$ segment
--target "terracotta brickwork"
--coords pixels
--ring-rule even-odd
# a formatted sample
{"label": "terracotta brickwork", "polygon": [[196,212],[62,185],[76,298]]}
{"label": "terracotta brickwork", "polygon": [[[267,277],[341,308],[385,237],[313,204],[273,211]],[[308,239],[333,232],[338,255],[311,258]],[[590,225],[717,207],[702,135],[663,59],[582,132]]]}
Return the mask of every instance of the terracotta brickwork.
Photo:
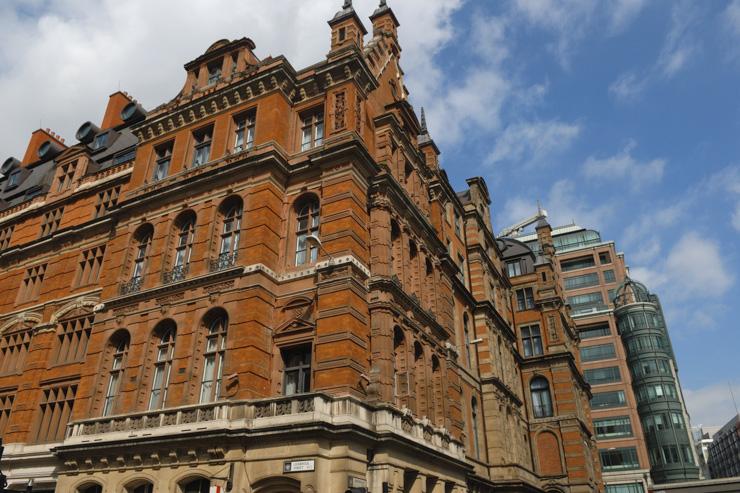
{"label": "terracotta brickwork", "polygon": [[[185,84],[175,98],[147,112],[125,92],[113,93],[100,126],[87,122],[76,135],[81,142],[67,146],[51,131],[35,131],[23,162],[8,160],[8,176],[20,169],[20,184],[9,187],[0,179],[0,240],[0,312],[3,469],[16,491],[33,479],[36,491],[138,491],[188,492],[215,485],[234,491],[345,491],[349,487],[374,491],[457,493],[464,491],[598,491],[600,478],[592,441],[587,388],[581,377],[575,336],[550,264],[539,265],[530,277],[510,278],[506,272],[504,245],[492,232],[489,190],[482,178],[469,179],[466,191],[455,192],[438,163],[439,150],[409,102],[403,81],[395,15],[384,0],[373,15],[370,37],[348,0],[330,21],[330,51],[325,60],[297,72],[284,57],[257,58],[251,39],[219,40],[186,66]],[[535,373],[548,379],[557,415],[546,421],[532,418],[529,382]],[[518,325],[539,322],[548,353],[540,359],[523,358]],[[525,284],[537,287],[537,310],[512,310],[513,290]]]}

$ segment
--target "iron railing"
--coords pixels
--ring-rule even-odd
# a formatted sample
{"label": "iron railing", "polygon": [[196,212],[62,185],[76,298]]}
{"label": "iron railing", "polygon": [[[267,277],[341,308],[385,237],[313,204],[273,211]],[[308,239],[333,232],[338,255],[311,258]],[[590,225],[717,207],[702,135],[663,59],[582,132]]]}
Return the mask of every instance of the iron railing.
{"label": "iron railing", "polygon": [[189,271],[189,263],[184,265],[180,265],[173,267],[173,269],[169,271],[165,271],[163,275],[163,284],[169,284],[181,281],[185,279]]}
{"label": "iron railing", "polygon": [[215,259],[211,260],[209,266],[211,272],[216,272],[224,270],[232,267],[236,264],[237,256],[237,252],[226,252],[221,254]]}
{"label": "iron railing", "polygon": [[126,295],[136,293],[140,291],[142,287],[143,281],[143,276],[135,276],[128,281],[121,284],[120,289],[120,295]]}

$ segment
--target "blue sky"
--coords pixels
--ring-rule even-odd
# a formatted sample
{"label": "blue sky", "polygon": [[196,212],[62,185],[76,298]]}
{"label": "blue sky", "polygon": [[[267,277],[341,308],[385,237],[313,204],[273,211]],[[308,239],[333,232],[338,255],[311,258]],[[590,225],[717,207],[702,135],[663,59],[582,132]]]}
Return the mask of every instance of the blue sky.
{"label": "blue sky", "polygon": [[[736,360],[740,340],[734,308],[740,258],[740,1],[607,0],[389,0],[401,22],[402,63],[414,106],[426,106],[430,130],[442,152],[442,162],[456,188],[464,188],[466,176],[485,176],[493,198],[494,223],[497,230],[533,213],[538,199],[550,213],[553,225],[574,222],[598,230],[625,252],[632,273],[662,297],[678,359],[682,383],[695,424],[721,425],[734,413],[726,386],[732,381],[740,398],[740,370]],[[74,131],[85,119],[99,120],[108,95],[121,87],[151,108],[176,95],[184,82],[183,64],[201,54],[216,38],[250,36],[256,43],[258,56],[285,54],[298,69],[325,56],[329,43],[327,21],[340,5],[341,0],[300,1],[170,0],[153,3],[145,0],[9,0],[0,4],[0,91],[4,118],[0,125],[0,149],[7,155],[21,155],[30,132],[42,124],[73,140]],[[376,0],[355,0],[357,10],[365,19],[377,5]]]}

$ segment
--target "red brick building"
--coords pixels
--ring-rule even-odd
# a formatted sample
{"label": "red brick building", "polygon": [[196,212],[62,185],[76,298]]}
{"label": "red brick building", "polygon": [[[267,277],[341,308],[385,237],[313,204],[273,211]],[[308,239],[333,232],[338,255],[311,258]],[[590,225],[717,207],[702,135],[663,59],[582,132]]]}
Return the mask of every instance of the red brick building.
{"label": "red brick building", "polygon": [[[345,491],[455,493],[465,491],[597,491],[599,472],[587,467],[556,480],[532,446],[540,435],[530,413],[530,391],[513,326],[510,284],[490,221],[490,197],[482,178],[468,180],[469,189],[456,194],[439,164],[437,147],[408,101],[399,62],[398,21],[384,0],[372,16],[370,37],[348,0],[331,20],[331,49],[325,60],[298,71],[283,57],[257,59],[251,39],[220,40],[186,66],[185,84],[174,99],[148,112],[124,92],[112,94],[101,124],[84,123],[71,147],[50,131],[34,132],[23,160],[7,159],[0,182],[0,429],[6,449],[1,466],[13,490],[119,493],[235,491],[274,492]],[[550,451],[569,461],[572,424],[563,420]],[[565,410],[581,399],[556,386],[551,397]],[[588,436],[587,410],[579,408],[574,419]]]}

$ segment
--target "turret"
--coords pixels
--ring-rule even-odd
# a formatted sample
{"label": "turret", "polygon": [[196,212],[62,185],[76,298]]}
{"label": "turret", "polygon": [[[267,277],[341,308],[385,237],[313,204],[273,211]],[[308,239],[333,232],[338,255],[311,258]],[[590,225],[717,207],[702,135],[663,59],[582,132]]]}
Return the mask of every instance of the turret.
{"label": "turret", "polygon": [[363,48],[363,38],[367,31],[354,9],[352,5],[352,0],[345,0],[341,10],[340,9],[328,23],[331,28],[331,52],[354,44],[361,49]]}

